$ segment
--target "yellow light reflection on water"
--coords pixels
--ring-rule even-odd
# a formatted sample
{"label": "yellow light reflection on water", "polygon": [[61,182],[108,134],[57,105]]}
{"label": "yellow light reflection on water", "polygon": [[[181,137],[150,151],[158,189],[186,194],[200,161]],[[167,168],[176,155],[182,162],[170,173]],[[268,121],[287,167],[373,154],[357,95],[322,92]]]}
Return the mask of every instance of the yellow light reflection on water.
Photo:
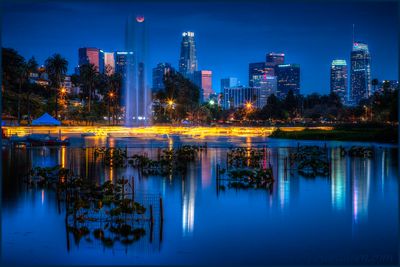
{"label": "yellow light reflection on water", "polygon": [[[221,126],[213,127],[207,127],[195,126],[191,127],[175,126],[158,126],[136,127],[110,126],[25,126],[6,126],[5,129],[9,136],[15,134],[19,136],[24,136],[30,134],[31,132],[40,133],[58,133],[60,130],[63,135],[80,135],[83,133],[93,133],[97,136],[136,136],[151,135],[153,136],[173,134],[186,135],[202,139],[208,136],[237,136],[241,137],[252,136],[269,136],[277,127],[245,127],[231,126],[225,127]],[[305,127],[279,127],[283,131],[299,131],[305,129]],[[312,129],[328,130],[332,130],[334,127],[321,126],[323,127],[312,127]]]}

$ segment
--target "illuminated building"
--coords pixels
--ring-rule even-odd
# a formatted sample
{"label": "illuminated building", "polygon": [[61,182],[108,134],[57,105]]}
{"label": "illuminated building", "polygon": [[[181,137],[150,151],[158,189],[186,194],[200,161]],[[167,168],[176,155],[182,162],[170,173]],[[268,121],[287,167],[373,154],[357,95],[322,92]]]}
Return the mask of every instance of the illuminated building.
{"label": "illuminated building", "polygon": [[165,89],[164,80],[165,75],[174,71],[174,70],[170,63],[159,63],[154,69],[153,67],[152,75],[153,73],[152,82],[152,88],[153,92],[162,91]]}
{"label": "illuminated building", "polygon": [[266,56],[266,63],[273,63],[275,65],[280,65],[284,64],[284,62],[285,54],[281,53],[268,53]]}
{"label": "illuminated building", "polygon": [[224,88],[223,98],[224,100],[224,105],[223,105],[225,109],[244,107],[246,103],[252,103],[253,106],[258,108],[262,108],[261,103],[261,89],[256,87],[250,87],[238,86],[236,87]]}
{"label": "illuminated building", "polygon": [[265,74],[266,64],[265,62],[258,62],[256,63],[249,63],[249,86],[252,87],[254,86],[254,77],[257,76],[263,75]]}
{"label": "illuminated building", "polygon": [[287,94],[291,89],[295,95],[299,95],[300,93],[300,65],[296,64],[285,64],[283,65],[277,65],[276,71],[277,79],[277,96],[282,99],[286,97]]}
{"label": "illuminated building", "polygon": [[351,55],[350,92],[350,99],[351,103],[356,105],[363,99],[368,98],[372,94],[371,89],[371,71],[370,60],[371,62],[370,54],[368,49],[368,45],[360,42],[354,42],[352,50]]}
{"label": "illuminated building", "polygon": [[393,91],[399,88],[399,82],[396,80],[384,80],[378,83],[377,91],[383,93],[384,89],[391,91]]}
{"label": "illuminated building", "polygon": [[337,94],[340,98],[342,103],[348,102],[347,101],[346,97],[347,93],[347,64],[345,60],[333,60],[331,65],[330,78],[330,89],[331,93],[333,93]]}
{"label": "illuminated building", "polygon": [[268,98],[271,94],[275,94],[276,96],[277,90],[277,76],[259,75],[257,76],[253,76],[253,81],[254,87],[260,88],[260,106],[263,107],[267,104],[267,100]]}
{"label": "illuminated building", "polygon": [[210,96],[213,92],[212,85],[212,71],[208,70],[202,70],[200,71],[195,71],[194,74],[194,82],[201,90],[201,101],[203,102],[208,101]]}
{"label": "illuminated building", "polygon": [[100,50],[97,48],[79,48],[79,64],[80,66],[86,64],[93,64],[99,72],[101,69],[100,63],[101,55]]}
{"label": "illuminated building", "polygon": [[133,57],[133,52],[124,52],[120,51],[122,52],[116,52],[115,55],[115,72],[118,73],[122,74],[124,77],[126,74],[126,68],[128,61],[128,57]]}
{"label": "illuminated building", "polygon": [[108,65],[109,67],[109,73],[106,74],[110,75],[113,74],[115,71],[115,53],[113,52],[104,52],[104,72],[106,72],[107,68]]}
{"label": "illuminated building", "polygon": [[198,67],[197,59],[196,54],[196,49],[194,36],[194,32],[183,32],[182,35],[181,49],[180,53],[179,66],[179,72],[185,77],[191,79],[195,71],[197,71]]}
{"label": "illuminated building", "polygon": [[235,87],[239,85],[238,83],[238,79],[234,77],[227,77],[229,78],[225,78],[221,79],[221,84],[220,91],[223,92],[224,88]]}

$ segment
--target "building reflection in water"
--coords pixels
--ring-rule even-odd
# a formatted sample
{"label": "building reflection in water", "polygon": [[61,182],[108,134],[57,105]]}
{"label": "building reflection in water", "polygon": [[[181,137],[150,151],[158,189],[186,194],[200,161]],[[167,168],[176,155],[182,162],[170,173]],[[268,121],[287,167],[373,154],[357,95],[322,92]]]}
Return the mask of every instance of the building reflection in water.
{"label": "building reflection in water", "polygon": [[353,223],[357,224],[362,220],[366,220],[368,213],[368,208],[370,191],[371,171],[371,159],[355,158],[351,160],[351,168],[352,190],[352,205],[353,219]]}
{"label": "building reflection in water", "polygon": [[201,185],[203,189],[209,187],[211,184],[212,180],[212,174],[214,173],[214,169],[216,157],[216,153],[215,149],[211,149],[213,150],[205,151],[201,152],[199,156],[200,160],[201,168]]}
{"label": "building reflection in water", "polygon": [[278,148],[277,165],[277,176],[278,184],[279,200],[281,209],[283,209],[289,204],[290,198],[290,185],[291,187],[290,180],[290,175],[289,171],[285,171],[285,165],[284,161],[287,156],[288,158],[289,152],[287,148]]}
{"label": "building reflection in water", "polygon": [[195,210],[195,204],[196,182],[196,172],[195,168],[190,168],[189,166],[187,174],[183,177],[182,182],[182,224],[183,236],[192,236],[194,228]]}
{"label": "building reflection in water", "polygon": [[344,210],[346,206],[346,163],[345,159],[340,157],[340,148],[333,148],[330,153],[331,161],[331,198],[332,208],[336,210]]}

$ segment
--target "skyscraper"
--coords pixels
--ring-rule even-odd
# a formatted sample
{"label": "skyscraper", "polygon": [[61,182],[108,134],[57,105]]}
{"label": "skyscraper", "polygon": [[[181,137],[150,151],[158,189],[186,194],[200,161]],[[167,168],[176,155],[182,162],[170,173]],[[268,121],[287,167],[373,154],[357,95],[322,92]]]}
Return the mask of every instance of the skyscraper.
{"label": "skyscraper", "polygon": [[252,87],[254,86],[254,77],[257,76],[264,75],[266,70],[266,63],[264,62],[258,62],[256,63],[249,63],[249,86]]}
{"label": "skyscraper", "polygon": [[193,77],[194,72],[197,71],[198,67],[196,52],[195,41],[193,32],[183,32],[182,35],[181,49],[180,53],[179,68],[179,72],[184,76],[188,78],[192,79]]}
{"label": "skyscraper", "polygon": [[350,99],[352,103],[357,105],[361,99],[368,98],[372,94],[371,89],[371,68],[370,63],[371,59],[370,54],[368,49],[368,45],[360,42],[354,42],[351,54],[351,66],[350,95]]}
{"label": "skyscraper", "polygon": [[113,74],[115,71],[115,53],[113,52],[104,52],[104,71],[105,73],[107,70],[108,67],[109,69],[109,73],[107,74]]}
{"label": "skyscraper", "polygon": [[285,54],[281,53],[268,53],[266,56],[266,61],[265,74],[268,76],[276,76],[276,71],[277,65],[281,65],[284,64]]}
{"label": "skyscraper", "polygon": [[153,92],[155,92],[160,91],[165,89],[164,80],[164,78],[166,74],[174,71],[170,63],[159,63],[154,69],[153,67],[152,75],[153,73],[152,82],[152,88]]}
{"label": "skyscraper", "polygon": [[194,82],[201,90],[201,101],[203,102],[208,101],[210,96],[213,92],[212,87],[212,71],[208,70],[202,70],[200,71],[196,71],[194,74]]}
{"label": "skyscraper", "polygon": [[100,50],[97,48],[79,48],[78,52],[79,56],[79,60],[78,61],[80,66],[86,64],[92,64],[96,67],[97,71],[100,71]]}
{"label": "skyscraper", "polygon": [[235,77],[227,77],[229,78],[225,78],[221,79],[221,84],[220,91],[223,92],[224,90],[224,88],[236,87],[238,84],[238,79]]}
{"label": "skyscraper", "polygon": [[347,85],[348,81],[347,77],[347,64],[345,60],[333,60],[331,65],[330,78],[330,89],[331,93],[333,93],[337,94],[340,98],[342,103],[348,102],[347,101],[346,97],[347,93]]}
{"label": "skyscraper", "polygon": [[281,53],[275,53],[271,52],[266,55],[266,62],[269,63],[273,63],[275,65],[283,65],[284,63],[285,54]]}
{"label": "skyscraper", "polygon": [[[126,75],[126,67],[128,63],[128,57],[133,57],[133,52],[132,52],[118,51],[120,52],[115,52],[115,72],[118,73],[122,74],[123,77],[127,76]],[[130,60],[131,64],[132,64],[133,60]]]}
{"label": "skyscraper", "polygon": [[254,80],[253,83],[254,87],[259,88],[260,88],[260,106],[263,107],[267,104],[267,100],[268,98],[271,94],[275,94],[276,96],[277,90],[277,77],[275,76],[271,76],[264,74],[265,75],[254,76]]}
{"label": "skyscraper", "polygon": [[283,65],[277,65],[276,72],[277,70],[276,76],[277,74],[277,94],[280,99],[285,98],[287,94],[291,89],[295,95],[299,95],[300,91],[300,65],[296,64],[285,64]]}

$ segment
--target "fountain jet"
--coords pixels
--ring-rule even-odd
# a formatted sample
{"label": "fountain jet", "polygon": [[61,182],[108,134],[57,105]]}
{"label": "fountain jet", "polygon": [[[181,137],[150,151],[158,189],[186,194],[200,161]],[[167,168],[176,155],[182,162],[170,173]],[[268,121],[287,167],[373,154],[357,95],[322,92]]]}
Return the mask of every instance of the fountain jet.
{"label": "fountain jet", "polygon": [[137,16],[134,18],[131,14],[127,20],[125,36],[125,49],[127,53],[125,71],[123,78],[123,91],[122,104],[125,108],[125,126],[138,126],[149,125],[151,111],[150,91],[146,81],[147,75],[147,43],[146,24],[144,16]]}

